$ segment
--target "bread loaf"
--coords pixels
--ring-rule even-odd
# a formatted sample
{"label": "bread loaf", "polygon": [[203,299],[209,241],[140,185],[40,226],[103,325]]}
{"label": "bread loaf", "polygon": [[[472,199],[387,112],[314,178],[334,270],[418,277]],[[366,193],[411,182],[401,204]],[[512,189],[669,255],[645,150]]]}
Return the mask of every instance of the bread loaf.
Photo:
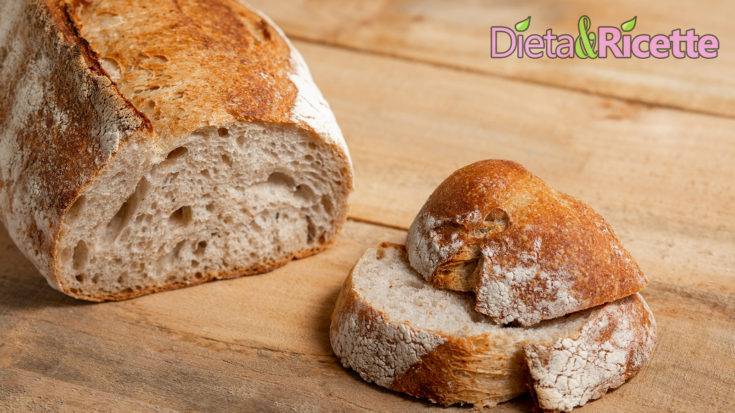
{"label": "bread loaf", "polygon": [[535,392],[541,409],[567,410],[599,397],[608,390],[617,387],[639,370],[651,356],[655,339],[655,321],[643,298],[638,294],[598,307],[525,328],[499,326],[485,316],[474,311],[472,300],[462,293],[436,289],[411,268],[403,246],[383,244],[366,252],[356,265],[342,288],[331,320],[330,337],[333,350],[344,366],[354,369],[364,379],[381,386],[445,405],[469,403],[479,406],[489,406],[515,397],[530,389]]}
{"label": "bread loaf", "polygon": [[352,187],[352,170],[347,148],[333,116],[298,52],[268,19],[235,0],[0,0],[0,217],[14,241],[54,288],[75,297],[94,301],[123,299],[206,281],[268,271],[291,260],[318,252],[331,242],[345,219],[347,197]]}
{"label": "bread loaf", "polygon": [[407,242],[410,264],[436,287],[459,291],[469,291],[475,294],[475,309],[500,324],[517,323],[527,326],[626,297],[639,291],[646,285],[647,279],[604,219],[587,205],[565,194],[555,191],[520,165],[509,161],[490,160],[475,163],[458,170],[441,183],[429,198],[410,227]]}

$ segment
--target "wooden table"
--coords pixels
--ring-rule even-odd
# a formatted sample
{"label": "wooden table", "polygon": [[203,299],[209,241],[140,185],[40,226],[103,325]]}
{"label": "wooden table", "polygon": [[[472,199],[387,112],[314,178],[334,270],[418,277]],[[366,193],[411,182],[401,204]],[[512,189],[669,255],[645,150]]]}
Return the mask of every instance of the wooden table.
{"label": "wooden table", "polygon": [[[48,410],[363,411],[416,411],[432,407],[369,385],[339,366],[331,352],[328,339],[329,316],[342,281],[363,250],[383,240],[402,242],[408,224],[433,188],[454,169],[481,158],[502,158],[518,160],[555,187],[585,200],[607,217],[652,281],[644,293],[658,320],[660,342],[651,364],[628,384],[579,411],[668,411],[695,412],[735,411],[735,56],[734,3],[713,1],[592,3],[575,0],[557,3],[471,0],[445,1],[261,0],[253,2],[281,24],[305,56],[348,138],[356,171],[356,189],[351,199],[350,218],[335,246],[318,256],[295,262],[270,274],[222,282],[122,302],[95,305],[75,301],[51,290],[0,229],[0,410]],[[574,31],[578,16],[590,14],[594,25],[616,25],[637,14],[639,32],[655,33],[690,27],[717,34],[723,46],[716,60],[634,60],[576,61],[488,59],[489,25],[509,25],[531,14],[533,30]],[[529,409],[529,400],[522,399],[498,406],[497,411]]]}

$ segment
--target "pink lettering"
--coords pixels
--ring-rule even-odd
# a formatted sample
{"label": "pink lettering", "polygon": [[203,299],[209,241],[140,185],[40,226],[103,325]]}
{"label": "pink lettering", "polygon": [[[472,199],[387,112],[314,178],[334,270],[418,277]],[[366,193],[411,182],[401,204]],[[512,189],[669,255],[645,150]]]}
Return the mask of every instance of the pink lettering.
{"label": "pink lettering", "polygon": [[570,58],[574,58],[574,39],[571,35],[567,34],[563,34],[558,36],[558,43],[556,47],[556,55],[560,58],[566,59]]}
{"label": "pink lettering", "polygon": [[[496,26],[492,26],[491,29],[491,58],[504,58],[510,56],[513,52],[516,46],[516,41],[514,35],[514,31],[508,27]],[[507,34],[510,44],[507,50],[501,52],[500,50],[498,34]]]}
{"label": "pink lettering", "polygon": [[[641,34],[634,37],[632,41],[631,50],[632,48],[632,53],[635,57],[643,59],[650,57],[650,36],[645,34]],[[644,42],[648,47],[644,50],[641,46]]]}
{"label": "pink lettering", "polygon": [[716,36],[709,34],[700,37],[699,41],[698,46],[699,55],[703,58],[708,59],[712,59],[718,57],[719,40]]}
{"label": "pink lettering", "polygon": [[694,29],[690,29],[685,32],[684,38],[686,43],[686,51],[687,57],[692,58],[698,58],[699,56],[696,49],[696,42],[698,41],[698,37],[695,33]]}
{"label": "pink lettering", "polygon": [[655,58],[661,59],[669,57],[669,51],[671,47],[669,39],[667,36],[659,34],[652,37],[649,45],[650,55]]}
{"label": "pink lettering", "polygon": [[524,46],[524,50],[526,55],[531,58],[536,59],[543,57],[543,48],[544,50],[543,40],[541,36],[536,34],[532,34],[527,37]]}
{"label": "pink lettering", "polygon": [[621,39],[621,33],[619,29],[615,27],[610,27],[602,26],[598,28],[598,43],[599,47],[598,54],[599,58],[606,58],[608,49],[609,49],[614,57],[619,58],[623,57],[623,53],[618,44]]}

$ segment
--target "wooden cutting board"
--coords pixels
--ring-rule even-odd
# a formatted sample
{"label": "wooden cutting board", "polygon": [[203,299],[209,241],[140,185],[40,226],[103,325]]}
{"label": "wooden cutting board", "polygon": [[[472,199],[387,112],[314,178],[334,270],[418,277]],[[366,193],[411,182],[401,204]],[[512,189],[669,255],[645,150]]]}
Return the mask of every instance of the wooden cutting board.
{"label": "wooden cutting board", "polygon": [[[435,186],[454,169],[481,158],[504,158],[519,161],[556,188],[585,200],[606,216],[653,282],[644,292],[658,320],[659,342],[652,363],[627,384],[579,411],[723,411],[735,411],[735,85],[735,55],[723,46],[720,59],[704,62],[638,61],[561,64],[547,60],[490,62],[486,57],[489,25],[511,23],[532,14],[535,25],[568,30],[581,12],[590,15],[594,22],[616,24],[636,14],[642,30],[651,32],[685,26],[718,34],[724,46],[735,41],[730,17],[735,5],[709,1],[619,3],[614,7],[577,1],[551,5],[540,2],[296,0],[253,2],[282,25],[303,53],[345,132],[353,155],[356,179],[349,220],[335,245],[325,252],[264,275],[214,283],[118,303],[90,304],[76,301],[51,290],[0,228],[0,411],[170,411],[417,411],[433,407],[365,383],[337,363],[328,342],[329,319],[340,285],[362,252],[380,241],[401,242],[415,213]],[[523,398],[497,407],[496,411],[525,411],[531,405]]]}

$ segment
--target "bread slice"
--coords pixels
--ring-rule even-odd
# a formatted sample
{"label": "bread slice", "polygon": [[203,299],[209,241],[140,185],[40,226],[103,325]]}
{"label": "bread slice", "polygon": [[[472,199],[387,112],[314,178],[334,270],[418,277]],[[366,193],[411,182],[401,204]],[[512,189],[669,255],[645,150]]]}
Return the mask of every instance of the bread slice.
{"label": "bread slice", "polygon": [[489,160],[475,163],[460,169],[447,178],[431,195],[410,227],[407,244],[410,264],[437,288],[475,292],[475,309],[501,324],[517,323],[526,326],[619,299],[641,290],[647,284],[647,279],[604,219],[587,205],[565,194],[555,191],[520,165],[509,161]]}
{"label": "bread slice", "polygon": [[[501,327],[472,309],[472,300],[464,294],[434,288],[410,267],[403,246],[384,244],[366,251],[346,281],[340,294],[331,320],[330,337],[333,350],[344,366],[354,369],[364,379],[384,387],[444,405],[468,403],[480,406],[490,406],[515,397],[527,391],[529,384],[537,395],[541,408],[565,410],[588,401],[619,385],[638,371],[649,360],[655,338],[655,322],[643,298],[636,294],[613,303],[529,327]],[[560,364],[568,359],[570,365]]]}
{"label": "bread slice", "polygon": [[235,0],[88,1],[68,0],[18,0],[0,2],[0,218],[16,243],[54,288],[72,296],[92,301],[117,300],[212,280],[268,271],[289,261],[318,252],[331,242],[345,219],[347,197],[352,187],[352,169],[347,148],[333,116],[298,52],[268,19]]}

